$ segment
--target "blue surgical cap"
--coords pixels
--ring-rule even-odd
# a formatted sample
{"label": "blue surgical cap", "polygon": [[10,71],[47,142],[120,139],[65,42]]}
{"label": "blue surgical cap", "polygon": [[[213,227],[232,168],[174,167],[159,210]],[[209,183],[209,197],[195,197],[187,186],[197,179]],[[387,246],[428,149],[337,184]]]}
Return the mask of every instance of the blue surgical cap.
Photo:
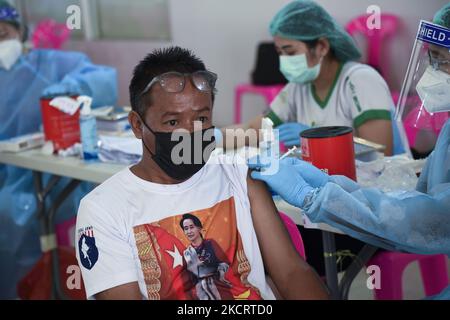
{"label": "blue surgical cap", "polygon": [[270,24],[270,33],[274,36],[278,36],[289,39],[303,41],[309,41],[316,40],[322,37],[328,39],[331,47],[337,59],[342,62],[357,60],[361,57],[361,53],[350,35],[329,15],[327,11],[313,1],[301,0],[297,0],[290,3],[283,8],[275,15]]}
{"label": "blue surgical cap", "polygon": [[448,3],[438,11],[435,15],[433,19],[433,22],[442,26],[450,29],[450,3]]}

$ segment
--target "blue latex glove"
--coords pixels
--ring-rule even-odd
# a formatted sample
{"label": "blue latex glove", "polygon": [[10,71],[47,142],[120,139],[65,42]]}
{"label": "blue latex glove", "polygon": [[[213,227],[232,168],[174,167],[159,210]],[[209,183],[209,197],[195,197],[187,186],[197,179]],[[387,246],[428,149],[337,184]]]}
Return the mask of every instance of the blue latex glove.
{"label": "blue latex glove", "polygon": [[299,123],[295,122],[291,122],[289,123],[285,123],[280,125],[275,128],[279,130],[279,140],[284,143],[285,147],[291,147],[295,145],[300,145],[300,133],[305,130],[310,128],[309,126]]}
{"label": "blue latex glove", "polygon": [[250,176],[254,179],[263,181],[274,191],[278,194],[286,201],[292,205],[297,207],[302,208],[307,195],[315,189],[305,181],[295,165],[297,158],[288,158],[280,160],[278,172],[270,175],[265,173],[264,171],[252,171]]}
{"label": "blue latex glove", "polygon": [[[315,188],[323,187],[330,179],[330,176],[325,173],[321,170],[309,163],[294,157],[289,157],[282,160],[281,159],[281,163],[287,164],[291,165],[294,170],[304,179],[306,183]],[[272,161],[279,161],[278,159],[274,159],[262,158],[258,156],[249,159],[247,163],[250,169],[255,169],[259,170],[262,168],[268,168],[271,164]]]}
{"label": "blue latex glove", "polygon": [[332,183],[328,183],[307,203],[311,206],[304,212],[313,223],[326,223],[337,228],[349,236],[378,247],[391,251],[404,251],[419,254],[443,254],[450,255],[450,177],[449,173],[450,163],[450,120],[448,120],[441,132],[433,151],[422,170],[415,190],[389,193],[385,193],[375,188],[365,188],[360,186],[354,181],[344,176],[334,176],[330,179]]}
{"label": "blue latex glove", "polygon": [[223,147],[222,144],[223,140],[223,136],[222,132],[219,128],[215,127],[214,128],[214,135],[215,139],[216,147]]}
{"label": "blue latex glove", "polygon": [[79,95],[81,90],[80,89],[79,85],[74,81],[67,81],[55,84],[54,84],[48,87],[43,91],[42,96],[58,96],[75,95]]}

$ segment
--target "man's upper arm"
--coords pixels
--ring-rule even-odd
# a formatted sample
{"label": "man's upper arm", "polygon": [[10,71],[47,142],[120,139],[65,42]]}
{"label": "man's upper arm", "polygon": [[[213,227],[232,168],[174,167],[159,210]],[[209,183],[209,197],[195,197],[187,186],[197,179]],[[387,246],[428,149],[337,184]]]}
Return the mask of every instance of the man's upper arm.
{"label": "man's upper arm", "polygon": [[247,182],[253,222],[262,254],[265,266],[269,274],[273,277],[273,273],[279,270],[283,270],[289,269],[289,263],[298,263],[298,256],[287,231],[278,213],[278,211],[267,188],[263,182],[256,181],[248,177]]}
{"label": "man's upper arm", "polygon": [[248,188],[248,195],[250,200],[253,222],[262,254],[265,267],[274,283],[283,298],[288,299],[328,299],[328,294],[325,287],[316,273],[296,251],[273,202],[271,196],[263,182],[255,181],[249,177],[247,178]]}

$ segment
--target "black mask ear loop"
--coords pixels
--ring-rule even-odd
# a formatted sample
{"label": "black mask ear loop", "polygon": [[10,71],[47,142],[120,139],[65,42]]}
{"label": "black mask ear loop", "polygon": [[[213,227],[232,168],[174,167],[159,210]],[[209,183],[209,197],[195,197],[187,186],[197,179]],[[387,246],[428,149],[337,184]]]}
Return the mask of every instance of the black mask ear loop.
{"label": "black mask ear loop", "polygon": [[[154,136],[156,140],[156,136],[155,133],[145,122],[141,116],[140,114],[139,116],[141,121],[144,126],[154,135]],[[144,136],[142,139],[142,141],[144,145],[144,146],[150,154],[151,154],[152,158],[156,156],[155,155],[153,152],[152,153],[146,144],[144,140]]]}

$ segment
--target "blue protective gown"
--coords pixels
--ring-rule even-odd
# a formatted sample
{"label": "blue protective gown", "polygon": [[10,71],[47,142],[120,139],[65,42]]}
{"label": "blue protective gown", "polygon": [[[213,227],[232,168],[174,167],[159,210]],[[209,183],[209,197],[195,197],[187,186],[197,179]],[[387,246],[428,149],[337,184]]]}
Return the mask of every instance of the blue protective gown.
{"label": "blue protective gown", "polygon": [[[0,140],[6,139],[16,136],[39,131],[41,124],[40,97],[44,90],[52,85],[61,84],[81,94],[93,97],[93,107],[105,105],[115,105],[117,98],[117,77],[115,69],[110,67],[95,65],[91,63],[87,56],[81,53],[50,50],[34,50],[21,56],[17,63],[8,71],[0,68]],[[16,283],[25,275],[41,256],[39,240],[39,227],[35,216],[36,202],[31,171],[11,166],[0,165],[0,299],[16,298]],[[79,201],[89,189],[88,184],[83,184],[71,195],[57,213],[60,221],[76,214]],[[58,184],[59,191],[64,186],[64,180]]]}
{"label": "blue protective gown", "polygon": [[[448,120],[441,132],[434,150],[428,159],[421,174],[415,191],[398,194],[388,194],[373,188],[361,188],[357,183],[343,176],[332,176],[330,181],[319,191],[305,207],[305,212],[313,222],[323,222],[336,227],[353,237],[376,246],[390,250],[411,252],[421,254],[445,254],[450,255],[450,120]],[[435,298],[450,299],[450,287]]]}

